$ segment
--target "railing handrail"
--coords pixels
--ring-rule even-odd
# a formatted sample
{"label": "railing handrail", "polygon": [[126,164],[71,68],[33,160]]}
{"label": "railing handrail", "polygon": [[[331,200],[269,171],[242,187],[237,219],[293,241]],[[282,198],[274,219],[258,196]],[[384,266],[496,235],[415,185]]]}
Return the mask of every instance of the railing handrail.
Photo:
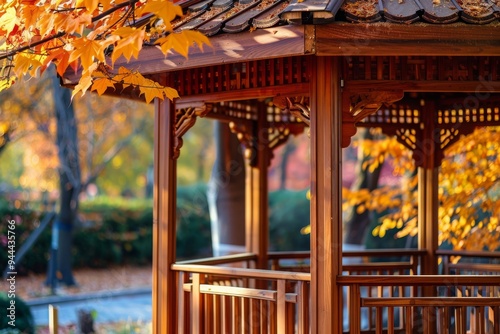
{"label": "railing handrail", "polygon": [[361,297],[361,306],[368,307],[382,307],[417,306],[415,307],[424,306],[438,306],[442,307],[447,306],[467,307],[468,306],[500,306],[500,298],[496,297]]}
{"label": "railing handrail", "polygon": [[268,253],[268,258],[269,260],[282,259],[309,259],[310,257],[310,251],[274,251]]}
{"label": "railing handrail", "polygon": [[351,285],[374,286],[454,286],[477,285],[483,285],[487,286],[500,285],[500,275],[418,275],[341,275],[336,278],[339,285],[347,286]]}
{"label": "railing handrail", "polygon": [[361,271],[378,270],[401,269],[413,269],[414,265],[410,262],[368,262],[370,263],[350,264],[344,264],[342,267],[344,271]]}
{"label": "railing handrail", "polygon": [[188,260],[176,262],[176,264],[183,264],[181,265],[189,264],[212,265],[227,264],[248,261],[253,261],[257,260],[257,255],[253,253],[243,253],[239,254],[235,254],[215,257],[202,258],[198,259]]}
{"label": "railing handrail", "polygon": [[426,250],[416,249],[402,249],[394,248],[392,249],[371,249],[355,250],[343,251],[342,253],[343,257],[363,257],[384,256],[417,256],[426,254]]}
{"label": "railing handrail", "polygon": [[216,267],[207,265],[189,264],[183,264],[177,263],[172,265],[172,270],[194,273],[212,274],[215,275],[235,277],[260,279],[281,280],[306,281],[311,281],[311,273],[305,273],[282,271],[275,271],[260,269],[239,268],[229,267]]}
{"label": "railing handrail", "polygon": [[436,255],[441,256],[446,256],[450,257],[454,256],[469,257],[474,257],[495,258],[499,258],[500,260],[500,252],[475,251],[459,250],[436,250]]}
{"label": "railing handrail", "polygon": [[[342,254],[345,257],[361,257],[384,256],[417,256],[426,254],[426,250],[416,249],[408,249],[388,248],[386,249],[371,249],[355,250],[343,251]],[[268,259],[272,260],[275,259],[293,259],[306,258],[310,257],[310,251],[274,251],[268,253]]]}
{"label": "railing handrail", "polygon": [[499,264],[479,263],[458,263],[454,264],[450,263],[451,264],[447,264],[448,268],[451,269],[458,269],[472,271],[480,271],[484,272],[493,271],[500,271],[500,262]]}

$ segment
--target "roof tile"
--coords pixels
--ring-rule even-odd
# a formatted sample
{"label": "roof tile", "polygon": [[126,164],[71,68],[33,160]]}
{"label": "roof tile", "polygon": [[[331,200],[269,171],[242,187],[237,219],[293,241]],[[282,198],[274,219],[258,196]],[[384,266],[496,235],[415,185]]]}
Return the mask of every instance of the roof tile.
{"label": "roof tile", "polygon": [[250,27],[257,28],[267,28],[281,24],[320,24],[333,21],[362,22],[366,23],[375,22],[384,22],[409,24],[420,21],[436,24],[446,24],[460,21],[472,24],[487,24],[500,19],[500,0],[252,0],[215,0],[186,0],[180,3],[185,12],[185,17],[174,21],[173,25],[175,29],[196,29],[209,36],[222,32],[231,33],[240,32]]}

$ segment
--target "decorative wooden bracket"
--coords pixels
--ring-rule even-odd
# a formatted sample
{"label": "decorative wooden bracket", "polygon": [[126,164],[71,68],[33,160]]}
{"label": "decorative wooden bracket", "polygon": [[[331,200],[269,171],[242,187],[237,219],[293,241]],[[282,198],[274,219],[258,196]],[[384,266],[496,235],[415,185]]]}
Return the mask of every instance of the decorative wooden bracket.
{"label": "decorative wooden bracket", "polygon": [[231,122],[229,125],[232,132],[236,134],[239,140],[245,148],[244,155],[251,166],[257,166],[257,155],[255,154],[256,150],[264,149],[268,149],[270,153],[268,163],[269,165],[273,157],[273,151],[278,147],[287,142],[291,134],[292,135],[297,135],[303,132],[304,127],[298,124],[291,124],[283,122],[274,122],[270,123],[268,128],[260,129],[258,134],[254,132],[256,128],[256,121],[240,121],[236,122]]}
{"label": "decorative wooden bracket", "polygon": [[351,139],[356,133],[356,123],[357,123],[366,117],[375,113],[385,104],[390,104],[400,100],[404,97],[404,91],[373,91],[361,93],[348,91],[347,90],[343,92],[342,104],[343,108],[342,115],[343,120],[342,131],[342,148],[349,146]]}
{"label": "decorative wooden bracket", "polygon": [[310,107],[308,98],[303,96],[301,97],[286,97],[278,96],[273,99],[273,104],[282,110],[286,110],[292,115],[303,122],[308,126],[310,126]]}
{"label": "decorative wooden bracket", "polygon": [[172,152],[172,158],[177,159],[180,155],[180,150],[183,144],[182,136],[195,124],[197,117],[204,117],[212,108],[212,104],[205,104],[200,107],[194,107],[178,109],[176,110],[175,119],[174,145]]}

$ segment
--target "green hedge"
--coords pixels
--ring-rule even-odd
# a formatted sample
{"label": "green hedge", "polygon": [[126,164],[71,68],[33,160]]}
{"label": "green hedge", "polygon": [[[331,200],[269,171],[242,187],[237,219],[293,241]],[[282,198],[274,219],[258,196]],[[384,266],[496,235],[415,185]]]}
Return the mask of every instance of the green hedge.
{"label": "green hedge", "polygon": [[[0,319],[0,334],[4,333],[6,334],[17,333],[30,334],[34,333],[35,323],[29,307],[22,299],[16,296],[15,297],[11,296],[4,292],[0,292],[0,308],[2,311],[2,316]],[[9,308],[13,308],[13,318],[8,317],[10,313]]]}
{"label": "green hedge", "polygon": [[[82,202],[80,206],[80,213],[83,225],[75,227],[73,238],[73,268],[84,267],[102,268],[111,265],[134,264],[139,265],[151,263],[152,257],[152,223],[153,219],[152,200],[115,198],[100,197]],[[205,185],[179,187],[177,203],[177,257],[183,259],[211,256],[211,232]],[[278,191],[270,194],[270,250],[302,250],[309,249],[309,236],[300,234],[300,229],[309,223],[309,202],[306,197],[306,192]],[[0,217],[16,217],[17,248],[37,226],[37,222],[44,217],[37,217],[35,212],[26,208],[14,209],[4,201],[0,201]],[[52,231],[48,227],[21,262],[19,271],[45,272],[47,264]],[[7,253],[0,249],[0,263],[2,270],[7,262]],[[6,236],[5,226],[0,227],[0,236]],[[0,248],[6,247],[0,242]]]}

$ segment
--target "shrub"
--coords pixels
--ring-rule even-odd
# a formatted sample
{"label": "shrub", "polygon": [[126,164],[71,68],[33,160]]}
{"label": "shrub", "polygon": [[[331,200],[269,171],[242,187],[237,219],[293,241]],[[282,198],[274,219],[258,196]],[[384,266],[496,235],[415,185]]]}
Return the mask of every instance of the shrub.
{"label": "shrub", "polygon": [[11,304],[11,300],[14,300],[15,304],[15,327],[8,323],[12,320],[6,316],[2,316],[0,320],[0,329],[2,329],[1,333],[17,333],[16,330],[21,333],[25,333],[30,334],[34,333],[34,320],[29,307],[22,299],[16,296],[14,299],[11,299],[8,294],[4,292],[0,292],[0,309],[5,310],[9,308]]}
{"label": "shrub", "polygon": [[309,235],[304,235],[300,233],[301,229],[310,223],[310,202],[307,198],[307,190],[301,191],[280,190],[270,193],[269,198],[270,250],[277,251],[287,251],[310,250],[310,239]]}

